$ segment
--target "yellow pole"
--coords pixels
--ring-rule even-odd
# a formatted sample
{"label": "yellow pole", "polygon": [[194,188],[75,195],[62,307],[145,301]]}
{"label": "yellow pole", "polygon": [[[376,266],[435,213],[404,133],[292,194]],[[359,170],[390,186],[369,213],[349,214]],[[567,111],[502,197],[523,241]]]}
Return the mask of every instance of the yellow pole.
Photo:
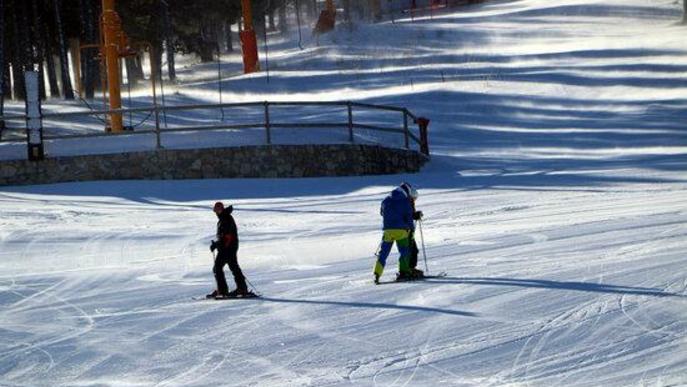
{"label": "yellow pole", "polygon": [[[102,16],[105,62],[107,74],[110,108],[112,110],[121,109],[120,79],[119,72],[119,41],[120,21],[115,9],[115,0],[102,0],[102,6],[103,12]],[[123,132],[122,113],[114,113],[110,115],[110,128],[112,132]]]}

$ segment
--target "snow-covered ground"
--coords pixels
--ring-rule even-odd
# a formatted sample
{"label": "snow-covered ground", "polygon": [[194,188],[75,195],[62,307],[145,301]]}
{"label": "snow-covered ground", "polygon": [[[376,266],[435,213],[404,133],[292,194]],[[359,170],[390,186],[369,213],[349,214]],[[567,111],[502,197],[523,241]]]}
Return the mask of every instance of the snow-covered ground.
{"label": "snow-covered ground", "polygon": [[[282,180],[270,179],[83,183],[0,188],[0,385],[394,385],[509,385],[666,386],[687,384],[687,51],[679,4],[671,1],[528,0],[486,3],[419,20],[358,27],[351,34],[343,28],[300,51],[294,41],[283,41],[271,49],[272,76],[269,85],[262,75],[228,78],[223,86],[230,100],[355,100],[402,105],[430,118],[432,161],[417,175]],[[423,227],[429,273],[448,271],[448,277],[417,283],[373,285],[371,272],[380,235],[379,202],[392,187],[406,179],[420,188],[419,208],[427,215]],[[216,223],[210,207],[218,198],[234,204],[241,239],[240,264],[263,299],[220,302],[192,300],[212,289],[210,242]],[[179,88],[179,100],[211,101],[215,84],[200,80]],[[384,279],[392,280],[397,262],[393,252]]]}

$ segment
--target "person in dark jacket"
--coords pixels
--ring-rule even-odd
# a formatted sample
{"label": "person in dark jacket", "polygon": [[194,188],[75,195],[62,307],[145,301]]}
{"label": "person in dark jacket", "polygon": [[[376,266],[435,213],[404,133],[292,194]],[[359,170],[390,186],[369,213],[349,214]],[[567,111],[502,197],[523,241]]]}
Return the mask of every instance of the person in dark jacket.
{"label": "person in dark jacket", "polygon": [[403,183],[392,191],[382,202],[380,212],[383,218],[383,236],[378,256],[374,269],[374,282],[378,284],[384,270],[385,264],[394,242],[396,243],[400,255],[399,260],[399,272],[398,279],[402,280],[413,278],[413,272],[410,265],[410,235],[414,230],[415,226],[413,220],[415,213],[412,203],[412,198],[417,196],[417,191],[407,183]]}
{"label": "person in dark jacket", "polygon": [[[226,208],[222,202],[216,202],[213,209],[218,218],[216,238],[211,244],[210,249],[213,253],[217,249],[217,255],[215,259],[213,270],[217,286],[216,290],[206,296],[209,298],[218,298],[244,296],[249,294],[247,287],[245,278],[238,264],[237,257],[237,253],[239,246],[239,241],[236,224],[231,214],[233,210],[232,205]],[[228,291],[228,287],[223,269],[224,265],[228,265],[232,273],[237,288],[231,292]]]}

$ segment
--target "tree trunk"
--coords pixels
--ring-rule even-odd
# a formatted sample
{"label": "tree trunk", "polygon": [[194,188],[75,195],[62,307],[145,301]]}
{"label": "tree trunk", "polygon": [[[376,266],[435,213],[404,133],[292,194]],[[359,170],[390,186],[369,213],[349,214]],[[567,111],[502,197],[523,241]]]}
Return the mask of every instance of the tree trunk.
{"label": "tree trunk", "polygon": [[143,80],[145,79],[145,76],[143,66],[143,62],[142,53],[140,53],[136,55],[134,63],[135,65],[134,69],[135,69],[138,79]]}
{"label": "tree trunk", "polygon": [[69,41],[69,51],[71,55],[72,65],[74,73],[74,78],[76,86],[75,90],[79,96],[83,92],[81,64],[80,41],[78,38],[70,38]]}
{"label": "tree trunk", "polygon": [[231,25],[232,24],[230,21],[226,21],[224,25],[225,44],[227,52],[233,52],[233,42],[232,38]]}
{"label": "tree trunk", "polygon": [[167,75],[170,81],[175,81],[177,78],[177,72],[174,66],[174,45],[169,38],[165,42],[165,48],[167,51]]}
{"label": "tree trunk", "polygon": [[48,26],[46,20],[44,22],[37,26],[39,30],[40,38],[45,44],[43,48],[43,54],[46,65],[45,72],[47,76],[50,94],[53,97],[60,97],[60,92],[58,82],[57,83],[56,67],[53,54],[52,43],[55,39],[50,39],[50,34],[48,30]]}
{"label": "tree trunk", "polygon": [[[98,82],[100,78],[99,75],[100,70],[98,61],[96,58],[98,54],[98,49],[92,48],[88,48],[81,51],[82,81],[83,93],[86,99],[93,99]],[[97,12],[98,14],[97,4],[90,0],[79,0],[80,10],[80,17],[82,38],[85,44],[94,44],[98,43],[98,29],[96,24],[98,21]]]}
{"label": "tree trunk", "polygon": [[[22,40],[22,35],[19,29],[19,22],[16,17],[12,22],[12,34],[13,38],[10,42],[12,45],[12,55],[11,64],[12,70],[11,75],[14,99],[20,100],[24,100],[25,96],[25,92],[23,72],[25,64],[25,50],[22,48],[26,46]],[[17,8],[14,9],[15,13],[20,12]]]}
{"label": "tree trunk", "polygon": [[20,30],[20,34],[15,36],[18,36],[20,54],[18,64],[19,64],[17,73],[14,79],[19,78],[23,81],[21,86],[22,90],[20,94],[24,100],[26,96],[25,91],[24,72],[28,70],[34,70],[35,57],[30,32],[31,24],[29,20],[30,4],[23,2],[15,3],[18,8],[17,12],[19,13],[15,22]]}
{"label": "tree trunk", "polygon": [[155,76],[156,84],[161,79],[162,59],[162,50],[161,45],[156,45],[154,44],[150,46],[149,56],[151,71],[151,78]]}
{"label": "tree trunk", "polygon": [[125,60],[125,64],[127,76],[127,82],[130,87],[134,88],[138,86],[138,82],[144,79],[140,76],[138,66],[136,62],[136,57],[126,57]]}
{"label": "tree trunk", "polygon": [[19,20],[21,31],[21,38],[23,53],[23,59],[22,63],[24,67],[23,70],[33,70],[33,64],[36,63],[35,57],[35,53],[33,49],[33,43],[31,37],[31,23],[29,19],[30,9],[30,4],[22,1],[19,4],[21,11]]}
{"label": "tree trunk", "polygon": [[351,23],[351,0],[343,0],[344,16],[344,21],[347,23]]}
{"label": "tree trunk", "polygon": [[60,92],[58,83],[57,79],[55,63],[52,53],[48,50],[46,54],[46,60],[47,64],[46,71],[48,79],[49,88],[51,96],[56,97],[60,96]]}
{"label": "tree trunk", "polygon": [[14,99],[19,100],[25,100],[25,88],[22,66],[13,62],[12,65],[12,71],[11,76],[12,80],[13,92]]}
{"label": "tree trunk", "polygon": [[355,3],[354,6],[356,12],[356,16],[358,20],[365,20],[366,16],[366,1],[368,0],[354,0]]}
{"label": "tree trunk", "polygon": [[315,0],[306,0],[306,5],[308,18],[312,20],[313,19],[317,17],[317,1]]}
{"label": "tree trunk", "polygon": [[377,23],[382,21],[383,15],[382,16],[381,0],[371,0],[370,3],[372,18],[373,22]]}
{"label": "tree trunk", "polygon": [[175,61],[175,52],[173,43],[168,38],[165,43],[167,61],[168,69],[168,76],[171,82],[176,80]]}
{"label": "tree trunk", "polygon": [[278,12],[279,16],[279,31],[283,34],[287,33],[288,32],[287,11],[287,2],[286,0],[282,0],[282,3],[280,7]]}
{"label": "tree trunk", "polygon": [[39,98],[43,101],[46,97],[46,93],[44,77],[44,65],[45,49],[41,31],[43,27],[42,24],[42,20],[40,16],[40,7],[38,3],[39,0],[31,0],[31,7],[33,16],[32,31],[32,38],[31,40],[34,44],[34,57],[33,61],[38,64],[39,80]]}
{"label": "tree trunk", "polygon": [[217,36],[212,26],[205,25],[201,25],[199,33],[200,39],[199,45],[198,54],[202,63],[208,63],[214,61],[214,53],[217,47]]}
{"label": "tree trunk", "polygon": [[176,80],[175,63],[175,52],[173,38],[173,34],[171,29],[171,25],[168,6],[168,2],[160,2],[162,17],[164,33],[164,38],[167,61],[168,69],[168,76],[171,82]]}
{"label": "tree trunk", "polygon": [[214,47],[209,43],[211,42],[203,42],[199,48],[199,50],[198,54],[202,63],[207,63],[212,62],[214,61],[214,57],[215,47]]}
{"label": "tree trunk", "polygon": [[136,66],[136,59],[132,58],[124,58],[124,66],[126,69],[126,81],[132,88],[138,86],[138,82],[139,80],[135,71],[134,70],[134,66]]}
{"label": "tree trunk", "polygon": [[265,30],[267,26],[266,17],[265,13],[261,13],[259,14],[253,14],[253,26],[255,31],[258,38],[259,39],[264,36]]}
{"label": "tree trunk", "polygon": [[74,96],[69,71],[69,64],[67,50],[67,46],[64,31],[62,24],[61,7],[61,0],[52,0],[54,5],[54,10],[55,22],[57,30],[57,35],[59,47],[62,87],[64,99],[73,100]]}
{"label": "tree trunk", "polygon": [[38,79],[39,97],[42,101],[46,99],[46,92],[44,76],[44,63],[41,61],[38,65]]}
{"label": "tree trunk", "polygon": [[3,88],[1,92],[1,93],[5,99],[11,99],[12,97],[11,79],[10,68],[9,64],[10,65],[9,61],[6,60],[3,73],[2,75],[3,81]]}
{"label": "tree trunk", "polygon": [[275,8],[271,6],[268,12],[269,27],[268,31],[276,31],[275,12]]}

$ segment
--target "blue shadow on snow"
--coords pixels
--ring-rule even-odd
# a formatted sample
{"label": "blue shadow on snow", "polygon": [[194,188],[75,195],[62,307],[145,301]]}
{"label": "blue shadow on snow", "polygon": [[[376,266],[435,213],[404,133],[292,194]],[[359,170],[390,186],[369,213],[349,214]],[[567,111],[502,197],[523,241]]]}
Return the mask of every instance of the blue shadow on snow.
{"label": "blue shadow on snow", "polygon": [[409,305],[401,305],[382,303],[342,302],[344,301],[314,300],[290,299],[267,297],[262,297],[257,300],[269,302],[302,304],[317,305],[325,305],[346,307],[353,308],[395,309],[395,310],[419,312],[439,313],[444,314],[466,317],[479,317],[477,313],[447,309]]}
{"label": "blue shadow on snow", "polygon": [[440,283],[482,285],[520,287],[550,289],[578,291],[642,296],[659,297],[668,297],[687,298],[685,295],[669,292],[654,288],[637,287],[596,283],[587,282],[565,281],[559,281],[532,279],[499,278],[479,277],[442,277],[440,278],[427,279],[416,283],[427,284],[436,284]]}

